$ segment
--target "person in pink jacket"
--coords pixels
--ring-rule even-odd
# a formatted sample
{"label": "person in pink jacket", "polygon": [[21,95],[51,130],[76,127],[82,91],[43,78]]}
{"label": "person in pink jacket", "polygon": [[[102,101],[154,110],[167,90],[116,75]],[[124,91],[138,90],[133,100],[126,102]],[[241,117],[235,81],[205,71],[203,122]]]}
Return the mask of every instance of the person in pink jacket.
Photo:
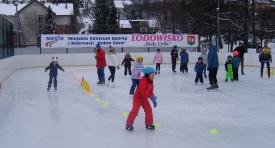
{"label": "person in pink jacket", "polygon": [[153,63],[156,64],[156,72],[154,73],[159,74],[160,74],[160,66],[163,62],[163,57],[161,53],[160,54],[160,49],[157,49],[157,51],[154,57]]}

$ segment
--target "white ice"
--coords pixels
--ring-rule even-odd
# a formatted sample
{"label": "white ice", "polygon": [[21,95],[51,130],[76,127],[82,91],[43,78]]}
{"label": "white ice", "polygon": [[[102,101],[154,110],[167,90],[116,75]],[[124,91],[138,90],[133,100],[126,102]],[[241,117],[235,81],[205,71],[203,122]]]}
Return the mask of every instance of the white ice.
{"label": "white ice", "polygon": [[[155,131],[147,131],[144,126],[144,114],[142,108],[134,125],[136,129],[132,134],[124,130],[126,117],[121,113],[130,111],[133,99],[128,96],[131,79],[123,76],[123,70],[118,71],[116,75],[116,88],[111,88],[96,86],[97,77],[95,67],[65,67],[65,73],[59,72],[58,83],[58,91],[46,92],[46,87],[49,73],[45,73],[43,68],[19,70],[6,80],[0,91],[0,148],[124,148],[238,148],[274,148],[275,144],[275,77],[261,79],[259,75],[259,68],[245,68],[246,76],[240,76],[240,82],[224,82],[224,65],[220,66],[218,79],[219,77],[220,90],[210,92],[206,90],[208,79],[204,85],[194,85],[195,74],[193,70],[193,65],[188,66],[190,71],[187,75],[179,73],[173,74],[169,65],[162,65],[161,74],[155,79],[155,93],[158,98],[158,107],[154,109],[154,121],[159,124]],[[72,77],[72,72],[79,80],[83,75],[89,82],[94,95],[90,96],[80,86],[79,82]],[[218,134],[210,134],[209,129],[218,129]],[[106,75],[110,74],[106,68]],[[103,107],[104,102],[108,106]]]}

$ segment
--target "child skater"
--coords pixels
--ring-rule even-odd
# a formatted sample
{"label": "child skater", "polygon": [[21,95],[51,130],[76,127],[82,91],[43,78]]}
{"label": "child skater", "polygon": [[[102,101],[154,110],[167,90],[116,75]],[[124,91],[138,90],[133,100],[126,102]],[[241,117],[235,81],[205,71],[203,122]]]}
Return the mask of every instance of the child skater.
{"label": "child skater", "polygon": [[202,57],[199,57],[194,69],[196,73],[195,84],[198,84],[198,81],[202,82],[200,83],[203,84],[203,74],[205,69],[205,65],[204,65]]}
{"label": "child skater", "polygon": [[134,59],[131,57],[130,52],[127,52],[124,59],[123,60],[122,65],[124,65],[125,70],[124,71],[124,75],[127,76],[127,70],[130,76],[131,74],[132,76],[131,67],[131,62],[134,62]]}
{"label": "child skater", "polygon": [[49,66],[45,68],[45,72],[48,72],[46,71],[50,70],[49,75],[49,79],[48,86],[47,90],[49,91],[51,87],[52,83],[53,80],[54,82],[54,89],[57,90],[57,81],[58,69],[62,70],[64,73],[64,70],[58,63],[57,59],[53,59]]}
{"label": "child skater", "polygon": [[229,80],[233,81],[234,80],[233,77],[233,59],[231,55],[230,54],[227,58],[227,60],[225,64],[226,76],[225,82],[226,81],[227,82]]}
{"label": "child skater", "polygon": [[186,49],[182,48],[184,49],[181,49],[180,55],[181,59],[180,57],[181,61],[180,59],[181,63],[180,68],[180,72],[184,73],[185,71],[187,74],[188,70],[189,56],[187,52],[186,53]]}
{"label": "child skater", "polygon": [[233,54],[233,77],[234,81],[238,81],[239,80],[238,75],[238,70],[240,61],[239,56],[239,52],[238,51],[234,51]]}
{"label": "child skater", "polygon": [[130,93],[128,94],[133,95],[134,95],[135,90],[137,86],[138,85],[140,80],[141,74],[144,68],[143,63],[143,57],[139,55],[138,55],[136,59],[136,62],[133,68],[133,73],[131,77],[132,79],[132,84],[130,89]]}
{"label": "child skater", "polygon": [[160,49],[157,49],[157,51],[154,57],[153,63],[156,64],[156,74],[160,74],[160,66],[163,62],[163,57],[161,53],[160,54]]}
{"label": "child skater", "polygon": [[134,129],[133,125],[135,119],[138,114],[140,108],[141,106],[144,110],[145,114],[145,125],[146,129],[150,130],[154,130],[155,128],[155,126],[153,124],[153,115],[151,106],[149,102],[149,98],[152,102],[154,107],[157,107],[157,97],[153,94],[154,88],[153,81],[155,77],[155,69],[151,67],[146,67],[143,71],[144,75],[141,79],[136,92],[134,96],[132,109],[127,119],[126,128],[126,130],[131,131],[135,130]]}
{"label": "child skater", "polygon": [[115,86],[114,82],[116,70],[117,68],[119,71],[119,66],[117,60],[118,60],[118,56],[117,56],[115,48],[111,47],[110,48],[110,49],[108,53],[107,54],[107,64],[110,72],[110,76],[108,78],[107,87],[109,87],[111,83],[111,87],[114,88]]}

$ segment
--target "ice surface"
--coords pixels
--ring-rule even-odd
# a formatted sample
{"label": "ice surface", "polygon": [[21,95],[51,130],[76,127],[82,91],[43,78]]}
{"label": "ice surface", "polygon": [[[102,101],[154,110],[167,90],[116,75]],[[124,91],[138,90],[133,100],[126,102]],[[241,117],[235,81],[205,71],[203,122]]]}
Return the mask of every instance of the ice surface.
{"label": "ice surface", "polygon": [[[259,68],[246,68],[246,76],[240,76],[240,82],[224,82],[224,66],[220,67],[219,75],[220,89],[209,93],[206,89],[207,85],[194,85],[194,78],[193,65],[189,66],[190,72],[186,75],[179,73],[173,74],[169,66],[164,64],[161,68],[161,75],[155,79],[155,93],[158,97],[158,106],[154,111],[154,119],[159,128],[155,132],[145,130],[144,123],[144,114],[142,109],[135,123],[135,131],[131,133],[124,131],[127,112],[131,109],[132,100],[128,94],[131,82],[130,77],[123,77],[123,70],[118,71],[116,75],[116,88],[111,88],[96,86],[97,77],[95,67],[65,67],[66,73],[59,72],[58,91],[46,92],[46,87],[49,73],[45,73],[43,68],[19,70],[6,81],[0,91],[0,148],[112,148],[205,148],[274,148],[275,144],[275,98],[275,76],[270,79],[259,77]],[[94,95],[90,95],[81,88],[78,80],[83,76],[88,80]],[[106,74],[110,73],[105,69]]]}

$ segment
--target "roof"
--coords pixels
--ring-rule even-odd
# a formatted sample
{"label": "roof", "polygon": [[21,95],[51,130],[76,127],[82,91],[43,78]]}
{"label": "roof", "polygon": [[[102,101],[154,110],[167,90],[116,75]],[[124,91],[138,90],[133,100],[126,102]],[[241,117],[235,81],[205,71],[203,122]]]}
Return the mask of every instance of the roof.
{"label": "roof", "polygon": [[[73,15],[74,13],[73,8],[73,4],[71,3],[67,3],[67,10],[66,8],[66,4],[64,3],[59,3],[58,5],[50,3],[45,3],[44,6],[48,8],[50,6],[53,12],[57,15]],[[0,14],[10,15],[11,16],[16,14],[16,7],[12,4],[0,3]],[[26,8],[25,7],[29,5],[31,3],[24,3],[22,4],[18,4],[18,11],[19,11]],[[37,0],[32,1],[33,2]],[[43,5],[42,3],[41,5]]]}
{"label": "roof", "polygon": [[121,28],[132,28],[132,26],[129,20],[119,20],[120,29]]}

